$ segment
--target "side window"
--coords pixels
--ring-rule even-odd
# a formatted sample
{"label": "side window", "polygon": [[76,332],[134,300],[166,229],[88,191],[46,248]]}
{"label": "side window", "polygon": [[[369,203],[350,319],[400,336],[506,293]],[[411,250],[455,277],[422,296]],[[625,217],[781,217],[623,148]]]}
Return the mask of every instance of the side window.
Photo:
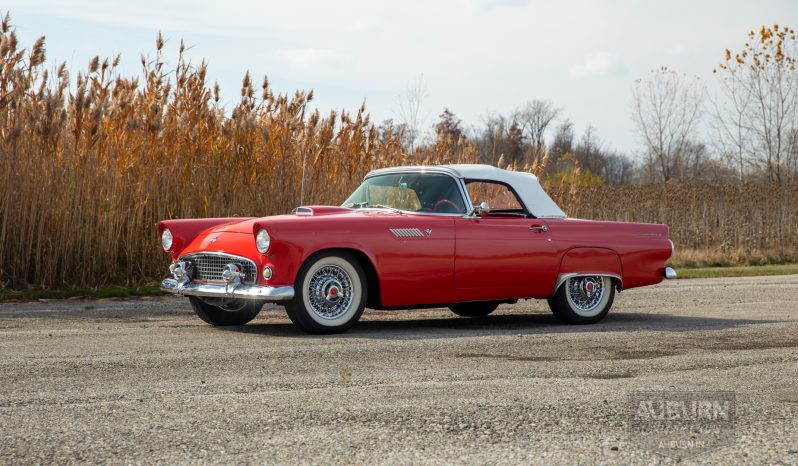
{"label": "side window", "polygon": [[483,181],[468,181],[466,186],[473,205],[478,205],[485,201],[490,207],[492,211],[506,211],[523,212],[523,206],[516,196],[513,191],[503,184]]}

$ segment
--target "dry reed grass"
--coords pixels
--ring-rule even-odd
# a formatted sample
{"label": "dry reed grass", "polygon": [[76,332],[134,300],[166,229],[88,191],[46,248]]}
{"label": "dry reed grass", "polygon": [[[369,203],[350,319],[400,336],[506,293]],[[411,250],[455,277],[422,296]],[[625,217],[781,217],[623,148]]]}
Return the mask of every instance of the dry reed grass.
{"label": "dry reed grass", "polygon": [[798,187],[766,183],[740,186],[733,184],[709,185],[669,183],[609,186],[580,189],[573,203],[565,202],[565,209],[571,216],[588,218],[669,224],[671,237],[676,246],[676,253],[672,261],[677,266],[740,265],[795,261],[798,256]]}
{"label": "dry reed grass", "polygon": [[[309,108],[313,92],[274,95],[266,78],[257,89],[248,74],[243,79],[240,102],[227,113],[219,105],[219,86],[207,84],[205,63],[194,66],[185,57],[182,42],[175,68],[167,69],[163,54],[164,41],[159,35],[153,60],[142,60],[143,77],[135,79],[117,74],[118,59],[95,59],[72,80],[64,64],[51,72],[45,67],[44,39],[38,40],[28,52],[20,47],[7,15],[0,26],[0,288],[95,286],[138,283],[162,277],[167,258],[160,252],[155,225],[159,219],[223,216],[262,216],[286,212],[300,203],[340,203],[370,169],[391,165],[473,162],[477,153],[467,140],[443,140],[409,154],[400,146],[401,132],[391,129],[380,135],[362,106],[355,112],[322,114]],[[680,188],[679,195],[664,187],[634,186],[578,190],[579,169],[575,166],[568,176],[560,176],[557,183],[543,183],[565,207],[577,216],[665,222],[670,223],[677,242],[697,248],[773,248],[794,251],[796,210],[767,188],[746,188],[749,210],[741,210],[727,188]],[[535,165],[521,168],[542,174],[546,156],[535,158]]]}

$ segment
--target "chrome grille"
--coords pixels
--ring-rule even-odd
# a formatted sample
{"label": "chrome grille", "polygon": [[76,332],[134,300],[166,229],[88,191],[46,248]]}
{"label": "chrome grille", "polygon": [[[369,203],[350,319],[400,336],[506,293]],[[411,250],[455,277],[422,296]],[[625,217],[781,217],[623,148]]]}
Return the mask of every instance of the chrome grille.
{"label": "chrome grille", "polygon": [[184,256],[179,259],[188,261],[191,265],[190,271],[190,275],[193,280],[209,282],[219,282],[224,283],[222,274],[226,266],[231,263],[237,264],[245,276],[244,283],[255,283],[257,272],[254,262],[248,259],[230,255],[222,254],[197,253]]}

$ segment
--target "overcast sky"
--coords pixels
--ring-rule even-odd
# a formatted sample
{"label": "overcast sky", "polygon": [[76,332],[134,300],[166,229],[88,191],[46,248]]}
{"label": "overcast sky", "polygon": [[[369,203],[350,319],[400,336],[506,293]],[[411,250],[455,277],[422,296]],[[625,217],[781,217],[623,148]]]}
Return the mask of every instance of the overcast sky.
{"label": "overcast sky", "polygon": [[315,103],[321,110],[354,109],[365,100],[375,122],[399,116],[398,96],[422,74],[428,94],[422,105],[429,126],[446,106],[468,124],[476,124],[489,112],[507,113],[530,99],[549,99],[564,110],[580,132],[590,123],[608,148],[632,153],[638,150],[638,141],[630,115],[631,83],[661,65],[704,78],[710,84],[712,67],[722,60],[725,48],[740,49],[748,31],[773,22],[798,27],[798,0],[642,1],[465,0],[461,1],[409,0],[387,2],[336,0],[230,1],[146,0],[124,1],[100,0],[4,0],[0,12],[10,11],[22,43],[28,48],[39,35],[46,35],[48,63],[68,61],[73,73],[85,68],[91,57],[122,54],[121,71],[127,75],[140,73],[139,58],[142,53],[153,55],[156,32],[162,31],[167,39],[168,56],[174,60],[181,37],[190,47],[192,61],[208,60],[210,81],[219,81],[227,105],[237,100],[243,73],[250,69],[257,83],[267,74],[276,92],[315,89]]}

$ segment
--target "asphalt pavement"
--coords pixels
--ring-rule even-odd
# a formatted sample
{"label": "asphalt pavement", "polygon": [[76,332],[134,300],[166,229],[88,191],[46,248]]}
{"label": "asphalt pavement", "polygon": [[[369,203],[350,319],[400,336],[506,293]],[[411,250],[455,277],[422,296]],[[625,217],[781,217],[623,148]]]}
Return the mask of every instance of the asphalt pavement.
{"label": "asphalt pavement", "polygon": [[[359,324],[342,336],[309,336],[295,330],[280,307],[269,306],[251,323],[242,327],[214,328],[198,320],[183,297],[141,298],[122,300],[71,300],[0,304],[0,463],[377,463],[570,463],[657,463],[784,464],[798,464],[798,276],[667,281],[659,286],[621,292],[606,320],[591,326],[568,326],[557,323],[544,302],[530,301],[501,306],[494,315],[477,320],[458,317],[445,309],[389,312],[367,311]],[[696,445],[656,444],[633,429],[634,400],[639,393],[657,400],[676,398],[688,391],[713,400],[732,394],[732,411],[707,421],[711,428],[692,437]]]}

